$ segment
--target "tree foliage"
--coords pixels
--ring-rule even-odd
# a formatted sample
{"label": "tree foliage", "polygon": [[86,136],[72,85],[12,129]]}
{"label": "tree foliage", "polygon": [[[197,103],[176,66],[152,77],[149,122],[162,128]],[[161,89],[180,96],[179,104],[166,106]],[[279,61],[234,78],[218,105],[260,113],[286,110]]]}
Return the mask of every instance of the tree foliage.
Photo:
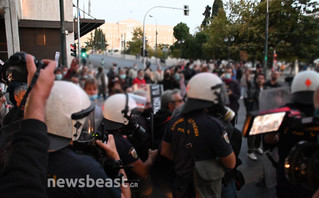
{"label": "tree foliage", "polygon": [[143,32],[141,28],[140,27],[133,29],[133,36],[132,41],[129,41],[128,43],[128,47],[127,51],[129,54],[133,54],[135,55],[140,53],[141,51],[142,46],[143,48],[143,42],[142,40],[143,36]]}
{"label": "tree foliage", "polygon": [[101,29],[96,29],[93,34],[91,31],[88,41],[85,42],[86,46],[86,47],[91,48],[97,50],[99,50],[104,51],[108,45],[105,36],[106,36]]}
{"label": "tree foliage", "polygon": [[212,11],[211,19],[212,17],[212,19],[216,16],[217,16],[220,9],[224,10],[223,9],[223,4],[222,0],[215,0],[213,4]]}
{"label": "tree foliage", "polygon": [[[225,58],[227,53],[228,45],[223,41],[226,36],[231,35],[235,37],[235,41],[230,45],[231,57],[239,59],[240,52],[243,51],[248,54],[248,59],[253,61],[256,60],[263,60],[264,53],[265,39],[266,13],[266,0],[259,1],[239,0],[232,0],[226,5],[229,15],[227,18],[224,9],[216,9],[218,4],[220,8],[224,8],[221,1],[215,1],[212,12],[213,18],[210,25],[204,31],[209,37],[208,41],[204,46],[204,51],[207,56],[215,58]],[[314,59],[319,57],[319,18],[311,16],[311,14],[319,11],[319,6],[317,1],[311,0],[271,0],[269,3],[269,29],[268,56],[270,60],[275,49],[279,60],[293,61],[297,59],[306,62],[311,63]]]}
{"label": "tree foliage", "polygon": [[186,40],[190,35],[189,31],[189,27],[184,23],[180,22],[182,23],[177,24],[173,29],[174,32],[173,33],[174,37],[179,41]]}
{"label": "tree foliage", "polygon": [[199,59],[203,58],[203,46],[208,40],[208,35],[204,32],[199,32],[194,36],[192,36],[189,32],[189,28],[186,24],[182,23],[178,23],[174,28],[174,35],[177,41],[174,44],[171,48],[172,55],[175,57],[179,57],[193,59]]}

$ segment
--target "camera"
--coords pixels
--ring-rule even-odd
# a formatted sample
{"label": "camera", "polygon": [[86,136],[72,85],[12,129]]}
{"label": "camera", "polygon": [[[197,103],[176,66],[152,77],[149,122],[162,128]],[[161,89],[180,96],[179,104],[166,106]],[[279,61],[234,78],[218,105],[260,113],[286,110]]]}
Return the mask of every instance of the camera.
{"label": "camera", "polygon": [[[0,82],[2,82],[6,84],[7,85],[11,83],[9,82],[18,82],[27,83],[27,77],[28,73],[26,65],[26,56],[27,54],[23,52],[18,52],[14,54],[7,60],[6,60],[4,65],[0,67]],[[34,62],[37,68],[44,68],[45,64],[40,60],[38,60],[34,58]]]}
{"label": "camera", "polygon": [[83,154],[93,156],[102,166],[108,177],[112,179],[118,178],[120,177],[119,172],[120,169],[132,168],[132,166],[124,166],[121,161],[111,159],[106,155],[105,150],[96,144],[96,140],[100,140],[102,142],[106,143],[108,140],[108,135],[116,133],[117,132],[113,131],[105,130],[103,121],[102,123],[101,121],[101,126],[92,134],[93,138],[89,141],[74,141],[73,143],[73,147],[76,152],[80,154]]}
{"label": "camera", "polygon": [[285,166],[284,164],[286,176],[289,181],[295,184],[303,186],[303,187],[311,190],[315,190],[319,188],[319,146],[318,144],[302,141],[296,144],[290,151],[289,155],[285,160]]}
{"label": "camera", "polygon": [[297,143],[291,148],[287,157],[286,156],[284,167],[287,179],[292,183],[303,187],[312,190],[319,188],[319,144],[315,142],[315,138],[319,136],[318,121],[313,117],[305,117],[304,114],[297,110],[286,107],[262,112],[254,112],[247,116],[246,120],[243,127],[243,136],[257,135],[279,131],[288,131],[284,130],[288,125],[292,135],[304,136],[307,139],[313,142],[305,141],[301,141]]}

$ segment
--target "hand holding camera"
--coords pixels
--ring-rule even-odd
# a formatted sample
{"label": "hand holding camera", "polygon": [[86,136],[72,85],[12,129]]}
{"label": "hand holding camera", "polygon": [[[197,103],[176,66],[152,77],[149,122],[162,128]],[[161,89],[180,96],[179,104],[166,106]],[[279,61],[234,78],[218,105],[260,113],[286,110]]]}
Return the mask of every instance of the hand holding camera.
{"label": "hand holding camera", "polygon": [[111,159],[116,160],[120,160],[119,154],[118,153],[116,147],[115,141],[113,135],[109,134],[108,136],[108,140],[107,143],[104,143],[99,140],[96,140],[96,144],[101,147],[101,148],[105,150],[106,153]]}

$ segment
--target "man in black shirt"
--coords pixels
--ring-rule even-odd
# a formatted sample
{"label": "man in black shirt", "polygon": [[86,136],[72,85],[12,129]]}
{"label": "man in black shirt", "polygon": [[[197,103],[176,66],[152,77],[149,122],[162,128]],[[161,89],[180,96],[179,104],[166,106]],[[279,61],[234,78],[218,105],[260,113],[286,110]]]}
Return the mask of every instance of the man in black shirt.
{"label": "man in black shirt", "polygon": [[282,86],[279,82],[278,84],[278,80],[280,76],[280,73],[279,72],[274,70],[275,71],[272,71],[271,75],[271,79],[267,81],[266,82],[264,85],[265,88],[276,88]]}

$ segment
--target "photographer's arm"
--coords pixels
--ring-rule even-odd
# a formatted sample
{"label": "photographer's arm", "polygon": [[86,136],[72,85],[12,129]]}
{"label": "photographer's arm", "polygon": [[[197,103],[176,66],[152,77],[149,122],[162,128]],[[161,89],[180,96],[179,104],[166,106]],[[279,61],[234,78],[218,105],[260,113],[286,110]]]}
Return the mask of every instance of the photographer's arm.
{"label": "photographer's arm", "polygon": [[[27,105],[25,109],[25,114],[24,119],[35,119],[39,120],[43,122],[45,121],[45,105],[48,98],[50,94],[52,86],[53,86],[55,77],[54,72],[56,65],[55,61],[49,60],[43,60],[43,61],[47,66],[43,69],[40,70],[40,74],[36,83],[32,89],[30,93],[30,94]],[[31,55],[27,55],[26,58],[28,73],[28,83],[29,85],[31,81],[34,74],[36,70],[36,66],[35,66],[33,57]]]}
{"label": "photographer's arm", "polygon": [[[112,159],[115,160],[120,160],[120,157],[117,151],[116,146],[113,135],[108,135],[108,141],[106,144],[101,142],[102,141],[97,140],[96,142],[98,145],[99,146],[105,150],[107,155]],[[130,185],[123,186],[122,184],[121,189],[121,197],[123,198],[127,198],[131,197],[131,192],[129,186]],[[124,178],[127,179],[126,173],[125,173],[124,169],[120,169],[119,172],[119,173],[123,174]]]}
{"label": "photographer's arm", "polygon": [[[41,70],[38,80],[30,94],[28,106],[26,106],[26,113],[19,132],[15,133],[12,142],[10,154],[7,166],[1,167],[0,182],[0,197],[46,197],[46,184],[48,156],[48,151],[49,142],[47,136],[47,129],[44,120],[45,104],[51,90],[54,80],[54,74],[55,62],[51,61],[44,61],[47,66],[46,68]],[[30,82],[36,70],[33,57],[29,55],[27,55],[28,82]]]}

